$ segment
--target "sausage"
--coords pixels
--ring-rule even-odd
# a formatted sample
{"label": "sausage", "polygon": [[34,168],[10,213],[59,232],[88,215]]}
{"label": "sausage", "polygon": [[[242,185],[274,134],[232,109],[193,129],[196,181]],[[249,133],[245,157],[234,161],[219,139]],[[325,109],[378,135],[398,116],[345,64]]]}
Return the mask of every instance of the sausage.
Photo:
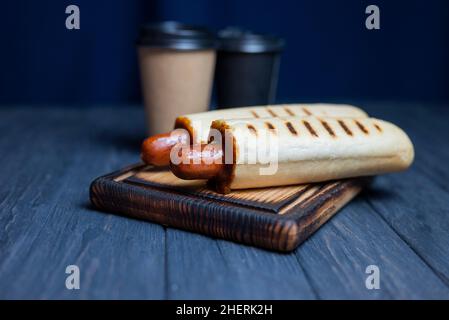
{"label": "sausage", "polygon": [[187,132],[183,130],[174,130],[174,131],[149,137],[142,143],[141,152],[141,158],[145,163],[157,166],[165,166],[169,164],[170,160],[170,152],[173,146],[174,146],[178,143],[185,143],[188,141],[189,137]]}
{"label": "sausage", "polygon": [[191,146],[186,145],[177,152],[178,159],[170,159],[170,168],[174,175],[175,175],[179,178],[186,180],[203,179],[210,179],[218,175],[223,169],[223,153],[221,147],[217,144],[199,144]]}

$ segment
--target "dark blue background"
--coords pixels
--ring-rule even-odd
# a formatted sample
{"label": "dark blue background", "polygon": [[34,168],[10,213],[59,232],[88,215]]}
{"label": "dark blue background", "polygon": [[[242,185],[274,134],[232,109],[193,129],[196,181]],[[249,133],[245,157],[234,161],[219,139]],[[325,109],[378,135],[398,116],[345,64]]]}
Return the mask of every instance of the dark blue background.
{"label": "dark blue background", "polygon": [[[217,29],[230,25],[243,27],[262,32],[271,32],[285,37],[287,44],[281,65],[278,101],[363,99],[440,101],[449,99],[449,1],[442,0],[420,1],[303,0],[291,1],[269,0],[239,1],[235,0],[219,1],[206,0],[110,1],[79,0],[29,1],[19,0],[2,2],[0,25],[1,41],[0,104],[116,104],[141,102],[136,54],[134,44],[140,24],[145,21],[169,19],[204,25]],[[365,7],[370,4],[379,5],[381,12],[381,31],[368,31],[365,27]],[[70,4],[78,4],[81,12],[81,30],[66,30],[65,25],[65,7]]]}

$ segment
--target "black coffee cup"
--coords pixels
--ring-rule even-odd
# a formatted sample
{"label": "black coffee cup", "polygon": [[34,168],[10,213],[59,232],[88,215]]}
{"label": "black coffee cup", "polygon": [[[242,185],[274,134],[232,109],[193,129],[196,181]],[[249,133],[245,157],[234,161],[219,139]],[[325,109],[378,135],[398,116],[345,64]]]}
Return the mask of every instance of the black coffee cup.
{"label": "black coffee cup", "polygon": [[226,29],[218,32],[218,40],[219,44],[215,74],[217,103],[218,108],[227,108],[243,106],[274,104],[277,86],[280,59],[280,54],[284,46],[284,42],[281,38],[270,35],[256,34],[248,31],[244,31],[237,29]]}

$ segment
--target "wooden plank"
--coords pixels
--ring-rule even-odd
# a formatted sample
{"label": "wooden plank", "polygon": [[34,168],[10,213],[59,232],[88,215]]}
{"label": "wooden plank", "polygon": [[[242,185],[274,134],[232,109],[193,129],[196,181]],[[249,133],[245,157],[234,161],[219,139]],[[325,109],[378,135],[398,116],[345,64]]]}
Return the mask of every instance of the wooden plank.
{"label": "wooden plank", "polygon": [[437,186],[425,175],[417,171],[404,173],[399,176],[388,176],[380,178],[373,187],[374,191],[368,195],[367,200],[373,207],[410,247],[436,272],[449,287],[449,239],[448,235],[449,225],[449,209],[448,204],[449,194]]}
{"label": "wooden plank", "polygon": [[[119,145],[112,140],[111,133],[115,130],[125,135],[133,132],[126,129],[132,127],[132,116],[129,124],[121,125],[121,113],[105,117],[112,109],[97,109],[86,113],[76,110],[40,109],[38,119],[34,110],[10,112],[7,139],[0,139],[2,165],[0,173],[9,183],[0,185],[0,209],[2,213],[0,223],[0,268],[1,298],[161,298],[165,295],[164,266],[164,231],[162,227],[92,211],[88,205],[88,184],[96,174],[121,166],[123,162],[135,161],[136,153]],[[68,291],[65,287],[65,267],[70,264],[79,265],[81,273],[81,290]]]}
{"label": "wooden plank", "polygon": [[126,179],[122,179],[136,184],[168,189],[195,196],[199,195],[203,198],[244,206],[253,207],[267,211],[277,213],[288,204],[301,195],[309,187],[306,185],[296,185],[272,188],[236,190],[224,195],[213,191],[204,180],[182,180],[178,178],[169,170],[149,166],[145,166],[140,170],[136,171],[133,175],[129,175]]}
{"label": "wooden plank", "polygon": [[[447,180],[449,176],[448,156],[444,138],[449,132],[444,115],[448,116],[448,112],[440,109],[437,113],[432,109],[424,110],[420,107],[412,108],[406,112],[388,109],[384,107],[379,110],[402,125],[413,134],[417,150],[416,162],[410,170],[404,173],[384,176],[377,179],[372,192],[366,199],[372,206],[398,234],[436,273],[449,286],[449,238],[446,233],[449,228],[449,216]],[[426,169],[418,170],[425,167]]]}
{"label": "wooden plank", "polygon": [[281,254],[220,240],[216,240],[200,235],[173,229],[167,229],[167,236],[168,298],[173,299],[311,299],[316,297],[310,287],[304,274],[298,265],[294,254]]}
{"label": "wooden plank", "polygon": [[[299,261],[319,298],[326,299],[421,299],[449,298],[449,290],[444,284],[422,260],[395,233],[366,202],[365,198],[370,196],[363,196],[356,199],[339,214],[302,245],[296,252]],[[377,265],[380,270],[380,290],[368,290],[364,284],[368,275],[365,272],[368,265]]]}

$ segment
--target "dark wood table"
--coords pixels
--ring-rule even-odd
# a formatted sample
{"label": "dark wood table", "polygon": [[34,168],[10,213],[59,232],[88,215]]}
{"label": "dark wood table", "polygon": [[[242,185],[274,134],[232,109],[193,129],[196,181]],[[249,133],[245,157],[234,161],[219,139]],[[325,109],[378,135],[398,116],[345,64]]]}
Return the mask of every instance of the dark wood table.
{"label": "dark wood table", "polygon": [[[371,115],[397,123],[408,132],[415,145],[416,161],[408,172],[377,177],[372,187],[347,206],[293,253],[280,254],[110,214],[95,211],[90,206],[88,196],[89,183],[96,177],[138,161],[140,143],[144,135],[143,111],[137,107],[97,108],[30,108],[22,107],[0,108],[0,298],[71,298],[219,299],[356,299],[449,298],[449,106],[418,104],[400,104],[392,103],[362,104]],[[68,290],[65,285],[67,265],[78,265],[80,270],[80,290]],[[380,289],[368,290],[365,285],[368,265],[377,265],[380,271]]]}

